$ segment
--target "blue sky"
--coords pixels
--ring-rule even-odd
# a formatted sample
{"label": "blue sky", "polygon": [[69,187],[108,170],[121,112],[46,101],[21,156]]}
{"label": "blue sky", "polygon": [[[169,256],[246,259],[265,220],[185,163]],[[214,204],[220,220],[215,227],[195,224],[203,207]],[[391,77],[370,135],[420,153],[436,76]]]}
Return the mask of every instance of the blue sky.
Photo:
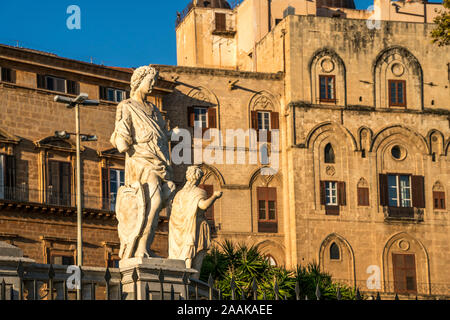
{"label": "blue sky", "polygon": [[[176,50],[175,27],[176,11],[182,11],[190,0],[152,1],[128,1],[82,0],[70,1],[60,0],[44,1],[18,0],[12,1],[0,0],[0,43],[16,46],[18,41],[19,46],[55,53],[60,56],[83,61],[111,66],[134,67],[151,63],[176,65]],[[65,24],[70,15],[65,12],[70,5],[78,5],[81,10],[81,30],[69,30]],[[354,0],[358,9],[364,9],[373,4],[373,0]]]}

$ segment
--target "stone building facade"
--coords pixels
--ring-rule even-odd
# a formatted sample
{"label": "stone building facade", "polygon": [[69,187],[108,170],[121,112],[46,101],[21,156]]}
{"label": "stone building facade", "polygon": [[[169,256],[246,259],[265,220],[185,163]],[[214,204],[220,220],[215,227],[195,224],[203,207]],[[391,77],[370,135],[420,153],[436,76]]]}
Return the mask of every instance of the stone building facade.
{"label": "stone building facade", "polygon": [[[100,66],[62,58],[52,54],[0,45],[0,67],[2,76],[0,84],[0,166],[0,241],[6,241],[22,248],[25,256],[34,259],[39,263],[73,264],[76,259],[76,238],[75,153],[75,139],[64,140],[55,137],[55,131],[75,132],[75,112],[52,100],[56,94],[74,97],[81,92],[88,93],[90,98],[101,100],[98,107],[83,107],[81,113],[81,134],[97,135],[99,141],[82,144],[82,186],[84,214],[84,263],[88,266],[117,266],[119,243],[117,232],[117,223],[114,213],[114,197],[120,182],[120,175],[124,168],[124,157],[111,148],[109,140],[114,127],[117,101],[127,96],[132,70]],[[156,92],[154,99],[157,103],[163,94],[171,91],[171,84],[161,82],[165,87]],[[163,255],[167,247],[162,240],[162,246],[154,248],[157,253]]]}
{"label": "stone building facade", "polygon": [[[450,188],[448,163],[450,120],[450,50],[431,45],[432,18],[439,4],[398,3],[399,9],[387,1],[377,1],[381,22],[369,29],[367,21],[373,13],[354,9],[354,1],[269,1],[245,0],[235,7],[225,1],[193,2],[177,19],[178,66],[153,65],[160,71],[160,84],[152,99],[165,114],[170,126],[193,130],[197,128],[210,137],[201,143],[201,154],[208,154],[212,142],[223,141],[213,148],[217,163],[200,162],[206,174],[201,184],[208,192],[223,191],[224,195],[207,214],[217,242],[227,239],[257,245],[272,263],[289,267],[316,261],[337,280],[368,292],[398,293],[407,296],[450,296],[450,280],[447,273],[449,243],[448,193]],[[48,168],[56,168],[59,191],[73,180],[73,143],[54,140],[54,130],[74,130],[73,112],[52,101],[60,80],[43,80],[42,75],[65,79],[65,95],[74,96],[73,92],[88,92],[91,99],[101,99],[100,106],[82,110],[82,131],[100,137],[97,143],[83,143],[83,186],[86,208],[85,219],[86,262],[95,265],[114,264],[118,241],[113,210],[114,188],[120,185],[120,172],[123,168],[123,157],[110,148],[109,138],[114,126],[116,101],[126,97],[132,70],[98,66],[22,49],[0,46],[0,67],[5,70],[0,87],[1,109],[0,130],[4,168],[15,155],[15,181],[5,170],[4,177],[17,190],[38,189],[36,199],[23,197],[1,200],[0,237],[25,249],[25,254],[46,263],[53,249],[60,258],[74,252],[75,222],[73,200],[65,197],[48,198]],[[258,158],[256,164],[248,161],[255,148],[247,137],[243,147],[223,143],[227,130],[266,130],[271,138],[267,145],[272,156],[279,155],[279,171],[267,175],[267,165]],[[164,257],[167,253],[167,222],[163,217],[154,250]],[[242,152],[247,160],[240,164],[226,164],[226,151]],[[183,186],[186,164],[175,164],[176,185]],[[173,142],[172,153],[183,142],[192,147],[195,156],[196,140]],[[219,129],[224,136],[218,137],[206,129]],[[55,167],[54,160],[72,164]],[[279,154],[272,149],[279,140]]]}
{"label": "stone building facade", "polygon": [[[258,1],[246,0],[233,9],[192,7],[177,27],[178,62],[181,67],[176,68],[179,81],[185,81],[185,72],[207,72],[216,68],[277,74],[282,77],[282,92],[274,85],[261,90],[229,75],[229,92],[222,93],[227,82],[217,83],[219,76],[203,81],[202,77],[196,77],[196,86],[208,89],[219,97],[221,125],[228,128],[227,119],[230,115],[247,128],[251,127],[251,98],[239,105],[237,101],[224,112],[223,103],[235,97],[243,98],[248,91],[267,96],[273,106],[279,106],[279,119],[281,154],[281,168],[273,181],[282,181],[277,187],[277,220],[283,240],[280,247],[286,259],[276,261],[289,267],[316,261],[339,281],[371,291],[397,292],[407,295],[449,295],[449,279],[444,270],[448,264],[448,175],[450,77],[449,48],[437,48],[431,42],[432,19],[443,6],[436,3],[391,3],[387,1],[374,2],[379,21],[372,21],[374,12],[355,10],[353,3],[294,1]],[[234,166],[216,168],[225,181],[236,175]],[[248,200],[254,207],[242,215],[250,217],[259,207],[253,192]],[[225,200],[219,204],[222,213],[231,215]],[[253,235],[249,242],[256,243],[262,240]],[[226,14],[226,24],[224,28],[221,14]]]}

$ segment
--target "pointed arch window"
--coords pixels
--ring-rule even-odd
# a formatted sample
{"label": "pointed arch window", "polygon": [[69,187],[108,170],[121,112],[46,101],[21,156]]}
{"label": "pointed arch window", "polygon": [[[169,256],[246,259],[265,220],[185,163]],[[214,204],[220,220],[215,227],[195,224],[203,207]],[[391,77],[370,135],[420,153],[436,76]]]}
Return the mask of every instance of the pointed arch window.
{"label": "pointed arch window", "polygon": [[276,261],[273,256],[269,255],[266,256],[266,260],[270,265],[271,266],[276,267],[278,265]]}
{"label": "pointed arch window", "polygon": [[325,163],[332,164],[336,163],[335,162],[335,153],[333,147],[331,143],[330,143],[326,145],[325,150]]}
{"label": "pointed arch window", "polygon": [[446,199],[445,192],[444,188],[440,182],[438,182],[434,185],[433,190],[433,197],[434,209],[439,210],[445,210],[446,208]]}
{"label": "pointed arch window", "polygon": [[340,260],[340,251],[339,247],[336,243],[332,243],[332,245],[330,247],[330,260]]}

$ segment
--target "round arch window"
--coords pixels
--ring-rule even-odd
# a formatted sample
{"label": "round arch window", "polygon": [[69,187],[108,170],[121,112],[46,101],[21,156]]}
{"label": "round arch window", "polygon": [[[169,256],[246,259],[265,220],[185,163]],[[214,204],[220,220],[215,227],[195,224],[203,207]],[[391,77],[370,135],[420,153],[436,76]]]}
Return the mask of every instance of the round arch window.
{"label": "round arch window", "polygon": [[391,150],[391,154],[393,158],[394,159],[400,161],[405,159],[407,155],[406,149],[401,146],[397,145],[394,145]]}

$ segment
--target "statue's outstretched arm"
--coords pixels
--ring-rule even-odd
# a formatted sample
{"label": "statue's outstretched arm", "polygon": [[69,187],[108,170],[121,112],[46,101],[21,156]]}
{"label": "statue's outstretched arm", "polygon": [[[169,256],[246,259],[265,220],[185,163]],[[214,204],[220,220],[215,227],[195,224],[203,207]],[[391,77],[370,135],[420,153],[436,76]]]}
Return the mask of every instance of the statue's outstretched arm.
{"label": "statue's outstretched arm", "polygon": [[221,198],[223,194],[222,192],[215,192],[213,196],[208,199],[204,200],[200,200],[198,206],[200,209],[205,211],[209,209],[216,201],[217,200]]}

